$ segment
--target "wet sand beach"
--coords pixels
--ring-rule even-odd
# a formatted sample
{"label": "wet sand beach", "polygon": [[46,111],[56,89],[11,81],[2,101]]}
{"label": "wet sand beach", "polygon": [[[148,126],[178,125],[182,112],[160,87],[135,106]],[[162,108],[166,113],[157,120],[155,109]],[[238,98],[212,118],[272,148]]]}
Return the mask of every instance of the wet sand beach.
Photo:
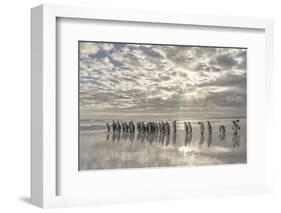
{"label": "wet sand beach", "polygon": [[[197,120],[191,120],[193,130],[192,134],[186,134],[184,130],[183,121],[177,121],[177,129],[176,133],[170,132],[170,134],[162,134],[158,132],[152,133],[146,133],[135,131],[134,133],[124,132],[108,132],[106,128],[104,120],[95,121],[91,120],[85,120],[80,124],[79,163],[80,170],[112,169],[129,168],[162,167],[177,166],[200,165],[234,164],[247,163],[246,142],[246,119],[240,119],[239,124],[241,128],[238,135],[233,135],[231,119],[222,119],[210,120],[212,125],[213,130],[213,134],[208,134],[207,130],[206,121],[204,121],[205,127],[205,134],[200,134],[200,127]],[[219,133],[219,126],[223,124],[226,128],[225,135]],[[172,125],[171,121],[168,122]]]}

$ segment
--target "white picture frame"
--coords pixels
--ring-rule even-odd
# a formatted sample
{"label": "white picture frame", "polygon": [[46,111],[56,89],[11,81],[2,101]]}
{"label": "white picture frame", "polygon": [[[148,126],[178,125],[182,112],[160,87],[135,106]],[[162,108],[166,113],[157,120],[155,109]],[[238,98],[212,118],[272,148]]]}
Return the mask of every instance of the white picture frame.
{"label": "white picture frame", "polygon": [[270,191],[271,179],[269,154],[270,134],[265,135],[265,144],[266,148],[263,153],[267,158],[265,165],[260,172],[264,172],[266,177],[257,183],[252,185],[247,183],[244,184],[222,185],[218,187],[201,187],[195,183],[193,188],[185,188],[184,183],[181,189],[171,186],[167,189],[163,190],[157,190],[150,196],[144,193],[129,194],[121,196],[117,192],[111,193],[115,195],[110,196],[111,192],[107,192],[102,194],[93,196],[89,195],[69,196],[63,195],[57,195],[58,175],[60,169],[57,163],[58,156],[57,135],[57,88],[59,83],[56,76],[57,64],[57,44],[56,40],[57,32],[57,18],[73,19],[102,20],[126,22],[147,23],[166,25],[189,25],[207,27],[213,27],[233,29],[255,29],[264,31],[265,37],[265,66],[264,73],[267,79],[264,79],[266,86],[263,91],[266,97],[266,102],[264,111],[268,113],[263,117],[267,133],[272,116],[273,101],[271,93],[273,86],[273,21],[269,19],[246,18],[236,17],[223,17],[196,15],[165,13],[156,13],[145,11],[127,11],[107,9],[66,6],[42,5],[31,9],[31,58],[32,56],[31,71],[32,84],[31,93],[32,100],[31,107],[31,173],[31,199],[32,203],[43,208],[52,207],[87,205],[103,203],[130,202],[137,202],[145,200],[154,200],[181,199],[191,197],[218,195],[218,196],[225,195],[261,193]]}

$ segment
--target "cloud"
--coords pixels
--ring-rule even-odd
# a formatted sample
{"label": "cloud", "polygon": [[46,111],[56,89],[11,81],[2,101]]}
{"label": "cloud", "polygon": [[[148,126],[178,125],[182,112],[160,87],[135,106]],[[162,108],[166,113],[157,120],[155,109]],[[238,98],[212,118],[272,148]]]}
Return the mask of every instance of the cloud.
{"label": "cloud", "polygon": [[80,107],[82,115],[85,112],[92,114],[106,112],[132,112],[136,113],[165,112],[176,112],[180,113],[202,111],[213,113],[221,113],[230,109],[233,113],[245,115],[246,111],[246,73],[247,49],[177,46],[110,43],[79,42],[80,60]]}

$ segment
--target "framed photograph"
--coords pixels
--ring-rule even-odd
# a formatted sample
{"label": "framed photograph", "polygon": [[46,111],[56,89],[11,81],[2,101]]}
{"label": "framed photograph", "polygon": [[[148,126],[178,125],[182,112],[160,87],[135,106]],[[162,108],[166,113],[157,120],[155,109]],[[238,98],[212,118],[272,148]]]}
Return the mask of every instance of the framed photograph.
{"label": "framed photograph", "polygon": [[139,202],[147,200],[164,200],[203,196],[237,195],[270,192],[271,177],[268,150],[271,137],[268,133],[272,109],[271,93],[273,73],[273,21],[268,19],[204,16],[199,16],[184,14],[164,14],[157,12],[109,10],[94,8],[42,5],[31,10],[32,72],[32,126],[31,195],[32,203],[41,207],[69,206],[124,202]]}
{"label": "framed photograph", "polygon": [[79,162],[79,170],[134,168],[178,166],[247,163],[246,116],[246,92],[247,48],[243,47],[220,47],[175,45],[79,41]]}

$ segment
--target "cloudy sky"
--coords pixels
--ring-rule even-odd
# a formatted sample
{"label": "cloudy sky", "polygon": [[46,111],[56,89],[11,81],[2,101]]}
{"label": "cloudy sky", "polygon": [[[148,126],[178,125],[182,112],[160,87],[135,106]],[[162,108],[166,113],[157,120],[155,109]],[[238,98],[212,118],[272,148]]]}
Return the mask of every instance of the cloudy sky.
{"label": "cloudy sky", "polygon": [[190,114],[206,117],[227,116],[246,116],[246,73],[247,49],[180,46],[154,45],[112,43],[83,42],[79,42],[80,60],[80,113],[83,117],[107,114],[131,114],[177,114],[190,116]]}

